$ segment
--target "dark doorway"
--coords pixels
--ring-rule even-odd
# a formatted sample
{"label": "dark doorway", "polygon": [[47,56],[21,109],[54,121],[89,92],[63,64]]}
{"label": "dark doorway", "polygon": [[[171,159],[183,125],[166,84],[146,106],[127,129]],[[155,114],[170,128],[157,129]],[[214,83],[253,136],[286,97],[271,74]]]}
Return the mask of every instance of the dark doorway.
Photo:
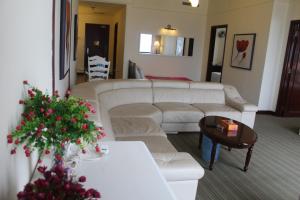
{"label": "dark doorway", "polygon": [[300,20],[292,21],[291,23],[288,40],[283,69],[280,89],[277,107],[277,114],[283,116],[300,117]]}
{"label": "dark doorway", "polygon": [[87,72],[88,62],[87,64],[88,57],[98,55],[98,56],[103,57],[107,60],[108,60],[109,45],[109,32],[110,26],[105,24],[86,24],[85,27],[85,59],[84,57],[85,65],[85,69]]}
{"label": "dark doorway", "polygon": [[221,82],[222,76],[223,65],[226,42],[227,30],[227,25],[220,25],[218,26],[212,26],[211,29],[211,33],[209,51],[208,62],[206,78],[206,81],[219,82]]}
{"label": "dark doorway", "polygon": [[118,23],[115,23],[114,36],[114,43],[113,58],[113,63],[112,78],[116,78],[116,74],[117,62],[117,54],[118,38]]}

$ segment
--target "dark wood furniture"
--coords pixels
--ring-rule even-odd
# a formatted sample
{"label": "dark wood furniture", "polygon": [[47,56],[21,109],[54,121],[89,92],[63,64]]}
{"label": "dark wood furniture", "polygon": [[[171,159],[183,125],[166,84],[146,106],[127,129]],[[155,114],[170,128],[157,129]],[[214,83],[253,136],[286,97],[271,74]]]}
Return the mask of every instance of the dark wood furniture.
{"label": "dark wood furniture", "polygon": [[238,126],[238,128],[236,136],[227,136],[227,133],[225,129],[220,128],[220,121],[224,119],[229,120],[228,118],[215,116],[208,116],[200,119],[199,125],[201,129],[199,143],[199,147],[201,147],[202,139],[204,133],[207,137],[211,139],[213,144],[211,152],[211,158],[209,168],[212,171],[213,167],[216,151],[217,144],[221,144],[227,146],[229,151],[233,148],[242,149],[248,148],[248,151],[246,159],[244,169],[242,170],[247,171],[254,145],[257,140],[257,135],[254,130],[240,122],[234,121]]}

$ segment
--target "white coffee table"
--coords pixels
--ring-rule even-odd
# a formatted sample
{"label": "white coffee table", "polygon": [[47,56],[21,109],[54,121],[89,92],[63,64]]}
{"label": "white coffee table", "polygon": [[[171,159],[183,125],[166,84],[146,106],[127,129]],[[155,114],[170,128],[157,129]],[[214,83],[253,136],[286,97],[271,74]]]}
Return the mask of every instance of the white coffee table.
{"label": "white coffee table", "polygon": [[84,184],[86,188],[96,188],[102,195],[101,200],[175,200],[176,198],[165,179],[160,172],[158,167],[144,143],[140,142],[104,142],[109,148],[109,154],[106,155],[98,160],[88,161],[80,161],[76,169],[76,174],[87,176],[87,182]]}

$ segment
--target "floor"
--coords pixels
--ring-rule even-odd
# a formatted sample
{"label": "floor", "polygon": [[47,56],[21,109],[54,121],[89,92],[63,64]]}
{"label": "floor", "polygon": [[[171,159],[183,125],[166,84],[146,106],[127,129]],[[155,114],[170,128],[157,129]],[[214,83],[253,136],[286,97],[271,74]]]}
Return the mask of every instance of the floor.
{"label": "floor", "polygon": [[196,200],[290,200],[298,200],[300,195],[300,138],[299,134],[300,122],[300,118],[281,118],[273,116],[261,115],[257,115],[256,122],[254,129],[258,135],[258,140],[254,148],[248,172],[244,172],[241,170],[244,164],[247,150],[242,150],[234,149],[230,152],[222,147],[219,159],[215,164],[213,171],[208,171],[208,163],[205,163],[200,157],[200,150],[197,148],[199,135],[198,133],[182,133],[175,135],[168,135],[168,137],[178,151],[189,152],[205,169],[205,175],[199,182]]}

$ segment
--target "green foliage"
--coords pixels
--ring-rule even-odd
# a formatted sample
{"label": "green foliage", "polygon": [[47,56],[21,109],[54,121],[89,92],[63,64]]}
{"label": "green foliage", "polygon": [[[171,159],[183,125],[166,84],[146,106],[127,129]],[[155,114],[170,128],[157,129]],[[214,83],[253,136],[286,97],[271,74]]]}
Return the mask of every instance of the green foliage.
{"label": "green foliage", "polygon": [[97,128],[94,123],[88,119],[87,112],[96,112],[89,103],[75,97],[70,96],[70,91],[67,92],[66,97],[62,98],[59,97],[57,92],[52,96],[45,94],[37,88],[30,86],[25,80],[24,83],[27,88],[28,95],[24,100],[20,100],[20,104],[24,105],[24,110],[21,122],[12,133],[7,136],[8,143],[15,145],[11,152],[13,155],[16,151],[16,147],[22,144],[26,155],[29,156],[32,150],[37,149],[40,154],[44,153],[48,154],[51,149],[55,149],[55,154],[63,156],[64,150],[65,143],[73,143],[78,145],[82,149],[84,148],[84,144],[92,144],[97,145],[97,140],[102,138],[104,135],[101,128]]}

